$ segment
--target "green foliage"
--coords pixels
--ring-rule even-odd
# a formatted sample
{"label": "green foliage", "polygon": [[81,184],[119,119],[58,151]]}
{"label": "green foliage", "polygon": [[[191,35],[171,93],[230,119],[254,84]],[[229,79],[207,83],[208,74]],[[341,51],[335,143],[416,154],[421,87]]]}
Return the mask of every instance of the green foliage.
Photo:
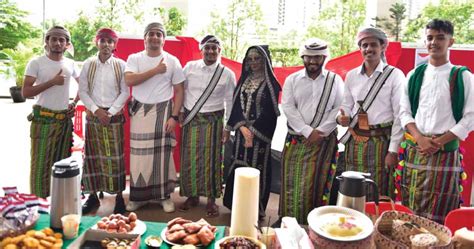
{"label": "green foliage", "polygon": [[244,55],[245,50],[249,43],[248,37],[252,36],[253,39],[258,40],[265,36],[267,29],[263,23],[262,18],[262,12],[259,4],[254,0],[233,0],[229,5],[225,14],[222,15],[216,11],[211,12],[211,23],[207,30],[207,34],[212,34],[218,36],[223,41],[224,47],[222,51],[224,56],[233,60],[240,60]]}
{"label": "green foliage", "polygon": [[273,63],[273,65],[278,66],[284,66],[282,67],[291,66],[302,65],[302,60],[298,54],[299,50],[299,46],[301,42],[296,38],[300,37],[296,31],[293,30],[288,32],[284,33],[277,31],[271,34],[268,42],[271,55]]}
{"label": "green foliage", "polygon": [[437,6],[430,4],[425,7],[417,18],[409,21],[402,41],[413,42],[418,40],[423,36],[425,27],[429,21],[435,18],[450,20],[454,25],[454,36],[456,40],[456,43],[465,44],[470,44],[474,43],[474,5],[472,2],[462,3],[454,3],[444,0]]}
{"label": "green foliage", "polygon": [[319,16],[315,18],[313,22],[308,29],[306,37],[316,37],[324,40],[328,42],[332,57],[336,57],[357,49],[357,47],[354,41],[358,31],[365,19],[365,1],[361,0],[343,0],[334,2],[332,6],[322,10]]}
{"label": "green foliage", "polygon": [[[387,32],[394,37],[395,41],[399,41],[402,33],[403,26],[402,25],[402,21],[406,18],[405,11],[406,13],[406,8],[404,4],[396,3],[394,4],[393,4],[389,10],[391,12],[389,21],[385,18],[381,18],[381,19],[376,18],[377,24],[377,26],[379,26]],[[381,25],[378,24],[380,23]]]}
{"label": "green foliage", "polygon": [[78,18],[75,22],[66,23],[65,26],[71,33],[71,40],[74,47],[74,60],[82,61],[92,56],[97,53],[97,49],[94,41],[96,32],[99,28],[103,27],[107,27],[107,25],[99,20],[92,20],[81,11]]}
{"label": "green foliage", "polygon": [[28,22],[25,19],[28,13],[25,11],[18,9],[15,3],[8,0],[0,0],[0,49],[14,48],[21,42],[31,38],[39,37],[40,33],[40,30],[34,27]]}
{"label": "green foliage", "polygon": [[16,86],[22,87],[23,85],[24,72],[28,63],[34,56],[38,54],[41,49],[40,47],[34,47],[34,45],[38,46],[38,41],[31,41],[26,45],[20,42],[15,49],[8,48],[0,51],[0,53],[4,58],[6,57],[8,59],[0,61],[0,73],[5,74],[9,78],[15,78]]}
{"label": "green foliage", "polygon": [[182,35],[182,33],[187,23],[187,22],[183,15],[176,7],[173,7],[167,10],[163,8],[158,8],[163,21],[164,26],[166,27],[166,31],[167,35],[172,36]]}

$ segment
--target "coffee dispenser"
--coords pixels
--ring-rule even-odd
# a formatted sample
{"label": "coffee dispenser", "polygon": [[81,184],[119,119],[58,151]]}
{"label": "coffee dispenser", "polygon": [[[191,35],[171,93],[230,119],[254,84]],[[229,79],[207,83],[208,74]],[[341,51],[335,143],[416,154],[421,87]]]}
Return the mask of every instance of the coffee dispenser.
{"label": "coffee dispenser", "polygon": [[370,173],[365,173],[354,171],[345,171],[340,175],[335,178],[340,181],[340,185],[337,200],[337,206],[341,206],[350,208],[365,213],[366,193],[366,188],[367,184],[373,188],[374,198],[376,204],[378,204],[378,196],[379,196],[377,184],[372,180],[366,177],[370,177]]}
{"label": "coffee dispenser", "polygon": [[74,158],[67,158],[57,162],[56,162],[52,168],[51,181],[51,189],[50,224],[51,228],[58,230],[62,228],[61,217],[68,214],[76,214],[81,215],[82,210],[81,207],[81,197],[80,193],[81,189],[80,181],[81,183],[80,168],[79,164]]}

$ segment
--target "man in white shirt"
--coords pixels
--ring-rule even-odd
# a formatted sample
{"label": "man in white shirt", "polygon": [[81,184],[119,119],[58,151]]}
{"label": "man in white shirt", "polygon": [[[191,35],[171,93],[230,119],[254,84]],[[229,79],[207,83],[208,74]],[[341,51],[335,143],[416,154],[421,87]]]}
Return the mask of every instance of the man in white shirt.
{"label": "man in white shirt", "polygon": [[229,139],[230,131],[224,130],[225,124],[228,119],[232,105],[232,99],[235,86],[235,74],[229,69],[220,63],[221,42],[214,35],[207,35],[199,44],[203,59],[195,61],[188,62],[184,69],[186,78],[185,85],[184,112],[181,113],[182,129],[180,180],[180,194],[189,198],[179,207],[180,211],[186,211],[199,204],[199,196],[204,196],[208,198],[206,209],[208,217],[215,217],[219,215],[219,209],[214,200],[222,195],[222,166],[221,155],[222,145]]}
{"label": "man in white shirt", "polygon": [[100,203],[96,191],[103,191],[116,194],[116,202],[113,213],[125,213],[125,206],[122,193],[125,188],[125,169],[123,145],[124,132],[123,127],[125,120],[122,110],[129,96],[129,90],[125,83],[123,75],[126,63],[122,60],[113,56],[118,40],[118,36],[112,29],[102,28],[97,31],[95,40],[99,53],[85,61],[80,77],[79,88],[79,95],[86,108],[86,124],[84,160],[82,179],[85,192],[90,194],[82,209],[82,213],[86,214],[99,207]]}
{"label": "man in white shirt", "polygon": [[[145,50],[129,56],[125,72],[125,81],[127,85],[132,87],[133,100],[129,103],[129,112],[131,116],[130,146],[131,150],[130,157],[130,201],[125,208],[129,211],[133,211],[144,205],[150,200],[160,201],[165,212],[175,212],[174,204],[170,199],[170,195],[174,190],[176,180],[176,171],[172,151],[176,144],[174,131],[179,119],[179,114],[183,101],[184,90],[183,83],[185,79],[181,65],[177,58],[163,50],[166,34],[164,26],[160,23],[153,22],[146,26],[144,33]],[[172,100],[174,91],[174,104]]]}
{"label": "man in white shirt", "polygon": [[405,148],[403,155],[404,163],[401,163],[401,184],[402,202],[417,214],[436,221],[442,224],[448,212],[460,206],[460,181],[463,171],[460,161],[459,140],[464,140],[473,129],[474,119],[474,96],[472,75],[467,68],[453,65],[449,62],[448,51],[454,42],[453,33],[454,27],[450,21],[434,19],[425,27],[425,45],[429,54],[429,61],[410,72],[408,76],[409,80],[405,85],[401,101],[400,115],[401,123],[407,132],[402,148]]}
{"label": "man in white shirt", "polygon": [[[378,185],[379,194],[395,198],[395,189],[393,171],[398,161],[397,156],[400,141],[402,137],[402,131],[398,116],[401,87],[405,79],[403,71],[386,64],[384,54],[388,44],[388,38],[382,30],[375,28],[365,28],[358,33],[357,42],[364,60],[362,65],[348,72],[346,76],[344,96],[340,114],[337,119],[339,124],[349,129],[340,141],[345,145],[344,157],[347,170],[370,173],[372,178]],[[369,200],[374,195],[369,193]]]}
{"label": "man in white shirt", "polygon": [[279,213],[280,217],[287,216],[295,217],[302,224],[307,224],[307,214],[316,207],[327,205],[335,174],[335,158],[337,150],[337,125],[335,119],[342,101],[344,85],[340,76],[324,69],[325,62],[329,59],[329,52],[327,43],[321,40],[312,38],[308,40],[300,49],[300,56],[302,57],[305,68],[298,71],[288,76],[283,87],[282,100],[282,108],[288,120],[288,133],[282,155],[282,172]]}
{"label": "man in white shirt", "polygon": [[54,163],[62,159],[69,157],[71,153],[73,124],[71,119],[74,115],[75,105],[78,100],[78,95],[73,102],[69,104],[69,87],[71,78],[75,78],[78,81],[79,72],[73,61],[64,57],[64,52],[71,46],[70,34],[68,30],[61,26],[55,26],[48,30],[45,36],[45,55],[33,59],[29,62],[25,71],[24,85],[22,91],[23,97],[32,97],[37,96],[37,101],[33,108],[33,112],[27,117],[31,122],[30,134],[31,142],[31,160],[30,183],[31,193],[44,198],[50,195],[50,178],[51,168]]}

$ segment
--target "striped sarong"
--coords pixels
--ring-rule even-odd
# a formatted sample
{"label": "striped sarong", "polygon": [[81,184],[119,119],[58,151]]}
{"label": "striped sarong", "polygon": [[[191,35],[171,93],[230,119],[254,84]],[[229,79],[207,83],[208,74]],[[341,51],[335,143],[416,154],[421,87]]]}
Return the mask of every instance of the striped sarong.
{"label": "striped sarong", "polygon": [[67,110],[56,111],[35,105],[33,108],[33,116],[30,129],[31,147],[31,154],[30,189],[32,194],[42,198],[47,198],[50,194],[50,180],[52,167],[54,163],[70,156],[73,140],[72,136],[73,128],[72,120],[66,116]]}
{"label": "striped sarong", "polygon": [[125,190],[125,173],[124,152],[123,148],[124,144],[124,140],[123,125],[125,121],[123,114],[112,116],[111,121],[108,125],[101,124],[97,117],[91,115],[87,115],[87,119],[85,137],[85,154],[82,179],[85,192],[91,192],[104,191],[110,193],[117,193]]}
{"label": "striped sarong", "polygon": [[[182,127],[181,159],[180,176],[180,194],[183,196],[192,197],[203,196],[213,198],[219,198],[222,194],[222,147],[223,117],[224,111],[218,111],[209,113],[198,113],[189,123]],[[185,115],[190,113],[187,109]]]}
{"label": "striped sarong", "polygon": [[288,216],[297,218],[299,224],[307,224],[307,216],[312,209],[320,206],[327,205],[329,200],[333,181],[335,176],[336,164],[335,157],[337,150],[337,138],[334,131],[318,145],[307,146],[302,142],[306,139],[302,136],[297,136],[288,134],[282,154],[282,161],[280,203],[279,213],[280,217]]}
{"label": "striped sarong", "polygon": [[405,164],[402,171],[401,185],[402,203],[406,206],[413,210],[415,214],[419,215],[443,224],[446,216],[451,210],[459,208],[460,203],[459,180],[462,169],[460,159],[459,151],[446,152],[440,151],[432,155],[422,155],[417,151],[415,147],[407,143],[405,151]]}
{"label": "striped sarong", "polygon": [[165,133],[165,124],[171,115],[172,109],[172,101],[167,101],[155,104],[142,104],[131,118],[130,139],[130,201],[136,201],[159,200],[168,198],[173,191],[177,180],[176,175],[176,171],[172,151],[176,145],[176,141],[174,131],[171,133]]}
{"label": "striped sarong", "polygon": [[[385,158],[388,152],[390,141],[390,135],[385,135],[381,136],[375,136],[369,137],[368,141],[356,141],[352,135],[345,145],[345,151],[344,155],[346,166],[345,170],[349,171],[357,171],[366,173],[370,173],[370,178],[374,180],[378,187],[379,195],[390,196],[394,201],[395,195],[395,180],[393,175],[394,169],[386,167],[385,162]],[[367,194],[367,200],[373,200],[373,189],[370,189]],[[383,124],[370,126],[369,129],[379,129],[387,126]]]}
{"label": "striped sarong", "polygon": [[271,178],[271,143],[267,143],[254,136],[254,142],[253,147],[249,148],[244,147],[245,140],[240,130],[235,130],[235,138],[233,152],[233,159],[228,176],[226,180],[226,184],[223,204],[230,209],[232,208],[233,189],[234,185],[235,170],[240,167],[252,167],[258,169],[260,172],[259,211],[259,216],[264,218],[267,204],[270,196]]}

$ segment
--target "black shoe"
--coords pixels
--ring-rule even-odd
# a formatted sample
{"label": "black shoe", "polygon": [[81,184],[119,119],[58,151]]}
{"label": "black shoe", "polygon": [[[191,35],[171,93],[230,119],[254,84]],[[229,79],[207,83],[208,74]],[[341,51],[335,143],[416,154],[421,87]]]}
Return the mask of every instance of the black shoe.
{"label": "black shoe", "polygon": [[100,207],[100,202],[96,194],[95,193],[91,193],[93,194],[90,194],[87,200],[82,207],[82,214],[86,214]]}
{"label": "black shoe", "polygon": [[126,208],[123,197],[121,195],[117,195],[116,198],[114,210],[114,214],[120,213],[118,214],[124,214],[126,212]]}
{"label": "black shoe", "polygon": [[100,191],[99,194],[99,198],[101,199],[105,198],[104,197],[103,191]]}

